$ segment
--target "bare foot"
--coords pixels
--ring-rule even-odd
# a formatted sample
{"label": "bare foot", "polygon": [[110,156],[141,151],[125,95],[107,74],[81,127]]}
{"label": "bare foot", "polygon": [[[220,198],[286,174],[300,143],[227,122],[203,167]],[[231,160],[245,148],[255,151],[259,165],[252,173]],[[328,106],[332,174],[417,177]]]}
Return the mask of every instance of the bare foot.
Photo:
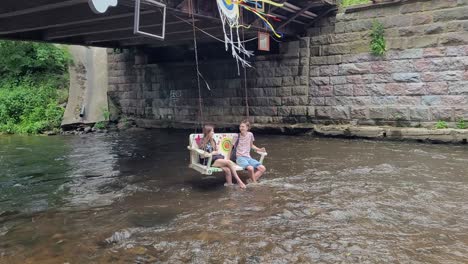
{"label": "bare foot", "polygon": [[247,183],[250,184],[254,184],[259,183],[257,181],[250,178],[248,180],[247,178]]}
{"label": "bare foot", "polygon": [[246,186],[243,182],[239,182],[239,186],[240,188],[245,189],[246,187]]}

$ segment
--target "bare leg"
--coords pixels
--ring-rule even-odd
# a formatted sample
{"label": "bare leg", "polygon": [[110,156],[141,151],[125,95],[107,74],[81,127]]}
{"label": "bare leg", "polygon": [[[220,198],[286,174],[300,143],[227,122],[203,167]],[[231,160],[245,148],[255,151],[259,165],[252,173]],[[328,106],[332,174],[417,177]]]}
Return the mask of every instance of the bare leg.
{"label": "bare leg", "polygon": [[252,182],[256,183],[256,180],[254,176],[254,170],[253,166],[247,166],[247,168],[246,168],[248,172],[249,177],[252,181]]}
{"label": "bare leg", "polygon": [[226,184],[228,185],[232,185],[232,178],[231,171],[230,169],[226,167],[224,167],[220,168],[224,171],[226,180]]}
{"label": "bare leg", "polygon": [[255,178],[255,182],[263,175],[266,170],[265,166],[261,165],[257,167],[257,171],[255,173],[253,177]]}
{"label": "bare leg", "polygon": [[224,159],[217,159],[213,164],[214,167],[224,168],[228,168],[234,176],[238,183],[241,188],[246,188],[245,184],[242,181],[237,174],[233,165],[231,162],[231,161]]}
{"label": "bare leg", "polygon": [[232,162],[228,160],[228,164],[230,169],[232,173],[236,179],[238,183],[239,183],[245,187],[245,185],[242,181],[238,175],[235,167],[233,162]]}

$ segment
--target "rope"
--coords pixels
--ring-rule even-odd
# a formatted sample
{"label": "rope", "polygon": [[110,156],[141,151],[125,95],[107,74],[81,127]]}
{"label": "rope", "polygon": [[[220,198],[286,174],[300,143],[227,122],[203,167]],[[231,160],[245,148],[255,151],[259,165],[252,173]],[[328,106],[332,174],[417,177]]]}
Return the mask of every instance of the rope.
{"label": "rope", "polygon": [[[191,14],[192,20],[193,31],[194,43],[194,48],[196,65],[197,77],[198,92],[199,106],[199,120],[200,127],[203,127],[204,123],[202,104],[201,90],[199,66],[197,43],[195,25],[195,19],[193,14]],[[189,12],[195,11],[193,8],[192,0],[189,0],[189,4],[191,8]]]}
{"label": "rope", "polygon": [[[207,32],[202,29],[195,26],[195,28],[199,31],[216,40],[220,42],[225,43],[225,41]],[[180,17],[176,15],[173,15],[173,16],[186,23],[190,25],[193,25],[192,22],[191,22]],[[242,41],[240,42],[243,43],[244,43],[252,41],[258,39],[258,37],[255,37],[250,39]]]}
{"label": "rope", "polygon": [[[246,67],[242,67],[244,68],[244,91],[245,95],[246,113],[246,119],[249,120],[249,106],[248,101],[247,84],[247,75],[246,77],[247,72]],[[242,38],[243,42],[245,40],[244,29],[243,27],[242,29]],[[241,17],[243,23],[243,13],[241,9]],[[245,59],[245,53],[244,56],[244,61]]]}

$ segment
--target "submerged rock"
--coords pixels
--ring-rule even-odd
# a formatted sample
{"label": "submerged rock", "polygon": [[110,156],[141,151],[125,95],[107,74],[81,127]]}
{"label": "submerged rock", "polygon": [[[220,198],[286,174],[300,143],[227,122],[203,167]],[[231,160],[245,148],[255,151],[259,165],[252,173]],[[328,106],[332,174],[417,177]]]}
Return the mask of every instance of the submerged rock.
{"label": "submerged rock", "polygon": [[295,216],[292,212],[286,209],[284,209],[283,212],[282,217],[287,219],[291,218]]}
{"label": "submerged rock", "polygon": [[336,221],[341,222],[348,222],[352,219],[352,215],[349,212],[345,211],[340,211],[339,210],[331,212],[331,214]]}
{"label": "submerged rock", "polygon": [[9,232],[9,228],[5,226],[4,226],[0,228],[0,236],[4,236],[5,235]]}
{"label": "submerged rock", "polygon": [[47,131],[43,133],[48,136],[53,136],[58,134],[54,131]]}
{"label": "submerged rock", "polygon": [[127,239],[131,236],[131,233],[127,230],[123,230],[116,232],[110,237],[105,240],[106,242],[110,244],[115,243],[120,243]]}

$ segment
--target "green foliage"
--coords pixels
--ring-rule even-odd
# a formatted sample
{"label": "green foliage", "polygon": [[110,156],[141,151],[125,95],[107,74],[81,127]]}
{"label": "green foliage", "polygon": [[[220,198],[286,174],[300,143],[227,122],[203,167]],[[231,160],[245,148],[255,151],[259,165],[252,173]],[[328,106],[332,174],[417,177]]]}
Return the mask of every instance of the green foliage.
{"label": "green foliage", "polygon": [[[68,96],[69,96],[68,92],[69,92],[67,88],[65,87],[57,90],[57,102],[60,104],[64,104],[68,102]],[[68,83],[68,82],[69,81],[65,82]],[[65,83],[64,84],[65,86]]]}
{"label": "green foliage", "polygon": [[101,107],[101,112],[102,110],[103,118],[106,120],[104,121],[100,121],[96,123],[95,122],[94,128],[99,129],[106,129],[107,127],[108,121],[110,117],[110,113],[105,107]]}
{"label": "green foliage", "polygon": [[64,110],[59,104],[66,102],[68,95],[68,66],[71,57],[66,50],[50,44],[8,41],[0,41],[0,133],[34,134],[49,130],[57,130],[60,126]]}
{"label": "green foliage", "polygon": [[466,129],[467,127],[464,120],[463,119],[459,119],[459,120],[456,125],[458,129]]}
{"label": "green foliage", "polygon": [[130,127],[131,125],[131,124],[127,117],[123,116],[125,117],[122,117],[119,121],[119,126],[121,129],[125,129]]}
{"label": "green foliage", "polygon": [[448,128],[448,124],[444,121],[439,120],[436,124],[435,127],[437,129],[443,129]]}
{"label": "green foliage", "polygon": [[370,0],[341,0],[341,4],[340,2],[341,7],[345,8],[346,7],[353,5],[364,4],[370,3]]}
{"label": "green foliage", "polygon": [[51,75],[52,74],[61,75],[68,70],[68,65],[71,60],[70,54],[64,49],[53,45],[42,43],[11,41],[0,41],[0,76],[9,78],[27,76],[37,76],[43,74]]}
{"label": "green foliage", "polygon": [[103,116],[103,117],[105,120],[109,120],[110,118],[110,111],[104,107],[101,108]]}
{"label": "green foliage", "polygon": [[123,53],[123,49],[121,48],[114,48],[113,50],[114,54],[119,54]]}
{"label": "green foliage", "polygon": [[386,50],[386,42],[384,36],[384,28],[383,24],[377,21],[374,21],[373,24],[370,36],[371,36],[371,40],[370,45],[371,53],[376,56],[382,56],[385,54]]}
{"label": "green foliage", "polygon": [[57,96],[57,90],[53,87],[45,85],[37,87],[29,83],[24,83],[14,86],[6,86],[0,87],[0,133],[36,134],[48,130],[52,130],[60,126],[61,120],[64,110],[58,104],[56,100]]}
{"label": "green foliage", "polygon": [[95,123],[94,127],[98,129],[105,129],[107,127],[106,122],[100,121],[96,123]]}

